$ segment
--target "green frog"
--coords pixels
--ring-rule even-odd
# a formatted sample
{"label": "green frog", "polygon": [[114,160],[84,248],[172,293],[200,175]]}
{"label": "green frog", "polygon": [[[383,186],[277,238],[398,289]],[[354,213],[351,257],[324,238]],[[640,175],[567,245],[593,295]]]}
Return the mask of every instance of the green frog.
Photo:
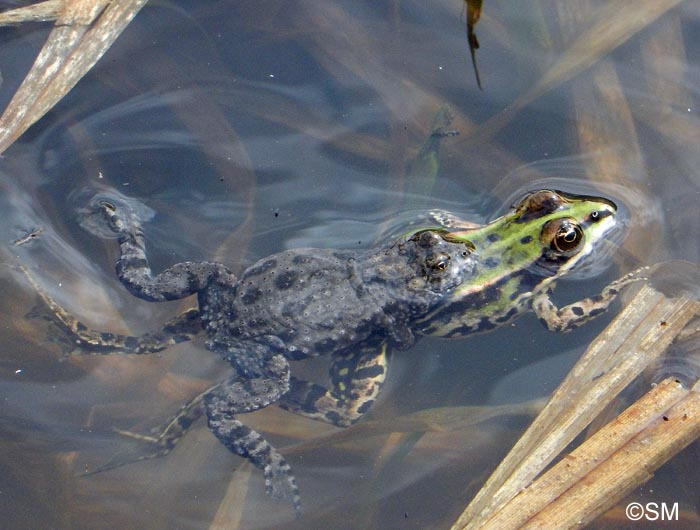
{"label": "green frog", "polygon": [[[376,400],[386,376],[391,352],[411,347],[420,336],[460,337],[500,327],[531,309],[549,329],[567,332],[603,312],[624,286],[641,278],[636,271],[610,284],[599,294],[558,309],[548,296],[557,281],[593,252],[616,223],[616,205],[604,198],[571,194],[553,190],[528,192],[506,215],[480,227],[447,216],[439,225],[415,230],[370,250],[299,249],[282,252],[260,260],[237,277],[222,263],[184,261],[154,276],[147,259],[142,222],[119,197],[95,196],[88,210],[100,218],[118,240],[121,252],[115,267],[120,280],[133,295],[148,301],[174,300],[197,294],[199,306],[174,318],[157,332],[135,337],[91,331],[44,294],[40,294],[69,334],[77,353],[154,353],[205,332],[206,346],[231,364],[234,375],[191,400],[154,436],[124,433],[148,443],[148,450],[135,459],[116,458],[100,470],[168,453],[197,418],[206,415],[210,429],[229,450],[247,459],[264,472],[266,491],[274,497],[289,498],[299,513],[300,499],[297,483],[285,458],[259,433],[238,420],[239,415],[276,403],[288,411],[341,427],[357,422]],[[328,387],[293,377],[288,362],[324,354],[331,358]]]}

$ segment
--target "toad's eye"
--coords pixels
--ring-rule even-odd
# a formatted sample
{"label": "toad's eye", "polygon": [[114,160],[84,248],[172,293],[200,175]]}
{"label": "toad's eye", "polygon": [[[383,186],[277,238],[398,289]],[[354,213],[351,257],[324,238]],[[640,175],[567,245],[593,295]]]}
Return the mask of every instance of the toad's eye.
{"label": "toad's eye", "polygon": [[442,253],[434,254],[429,257],[427,261],[427,265],[434,271],[443,272],[448,268],[450,259],[449,255]]}
{"label": "toad's eye", "polygon": [[581,248],[585,236],[582,228],[575,220],[568,218],[561,218],[546,222],[542,230],[541,237],[543,243],[549,243],[550,249],[558,254],[566,256],[573,255]]}

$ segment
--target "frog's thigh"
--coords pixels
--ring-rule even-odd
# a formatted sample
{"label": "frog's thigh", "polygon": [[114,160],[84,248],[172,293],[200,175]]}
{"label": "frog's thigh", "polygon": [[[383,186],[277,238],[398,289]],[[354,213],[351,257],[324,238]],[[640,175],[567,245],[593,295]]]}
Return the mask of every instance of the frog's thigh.
{"label": "frog's thigh", "polygon": [[283,397],[280,403],[282,408],[301,415],[343,427],[347,426],[355,422],[370,408],[380,391],[386,377],[388,360],[386,343],[377,348],[361,350],[337,357],[332,362],[329,373],[333,389],[329,390],[319,385],[292,378],[290,392]]}

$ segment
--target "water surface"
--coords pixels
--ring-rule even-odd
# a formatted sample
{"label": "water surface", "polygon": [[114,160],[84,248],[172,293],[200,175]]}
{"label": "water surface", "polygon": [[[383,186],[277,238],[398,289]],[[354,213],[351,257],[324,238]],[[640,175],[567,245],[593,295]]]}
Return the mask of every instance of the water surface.
{"label": "water surface", "polygon": [[[441,207],[478,223],[494,218],[523,191],[546,185],[609,196],[622,206],[625,229],[594,272],[561,284],[556,297],[562,304],[596,291],[620,272],[670,258],[698,261],[700,104],[697,93],[700,8],[684,1],[642,28],[616,1],[485,2],[475,31],[481,46],[475,53],[483,90],[477,86],[468,46],[463,1],[263,1],[253,2],[170,2],[147,5],[89,76],[0,159],[0,240],[4,242],[0,305],[3,329],[0,345],[0,516],[6,529],[411,528],[447,528],[528,422],[513,414],[470,427],[403,433],[380,428],[405,415],[435,407],[480,407],[524,402],[551,392],[586,345],[605,326],[607,316],[564,337],[547,333],[531,315],[491,334],[458,341],[425,340],[395,357],[384,394],[368,417],[375,429],[323,441],[338,430],[271,408],[242,418],[263,432],[289,457],[303,493],[304,517],[296,522],[289,504],[265,497],[261,476],[220,445],[201,422],[169,456],[82,478],[133,442],[111,432],[113,427],[146,433],[165,422],[187,400],[229,373],[226,364],[196,342],[152,357],[63,357],[43,319],[26,317],[36,300],[15,265],[23,263],[51,295],[93,328],[143,334],[193,302],[150,304],[131,298],[113,277],[114,241],[96,239],[82,228],[76,210],[92,190],[108,187],[135,198],[154,212],[146,230],[154,269],[185,260],[221,259],[238,271],[270,253],[301,246],[368,248],[414,221],[419,212]],[[34,24],[0,31],[1,104],[9,99],[47,34],[47,25]],[[692,447],[633,495],[656,501],[679,501],[685,514],[694,514],[698,480]],[[442,140],[438,175],[413,174],[412,161],[430,134],[434,116],[447,103],[455,115],[450,127],[461,134]],[[326,359],[298,365],[297,373],[322,378]],[[11,242],[40,227],[40,237],[16,248]],[[624,525],[611,517],[593,527]],[[653,2],[637,2],[633,9],[647,11]]]}

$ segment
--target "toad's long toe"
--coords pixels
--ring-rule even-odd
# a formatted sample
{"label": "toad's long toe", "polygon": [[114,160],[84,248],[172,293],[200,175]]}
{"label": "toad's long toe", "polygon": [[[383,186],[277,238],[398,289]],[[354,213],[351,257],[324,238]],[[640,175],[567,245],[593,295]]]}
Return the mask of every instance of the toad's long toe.
{"label": "toad's long toe", "polygon": [[301,503],[299,491],[295,478],[288,463],[278,452],[272,458],[272,463],[264,467],[265,487],[266,491],[272,498],[279,499],[289,499],[293,504],[296,513],[300,516],[301,510]]}

